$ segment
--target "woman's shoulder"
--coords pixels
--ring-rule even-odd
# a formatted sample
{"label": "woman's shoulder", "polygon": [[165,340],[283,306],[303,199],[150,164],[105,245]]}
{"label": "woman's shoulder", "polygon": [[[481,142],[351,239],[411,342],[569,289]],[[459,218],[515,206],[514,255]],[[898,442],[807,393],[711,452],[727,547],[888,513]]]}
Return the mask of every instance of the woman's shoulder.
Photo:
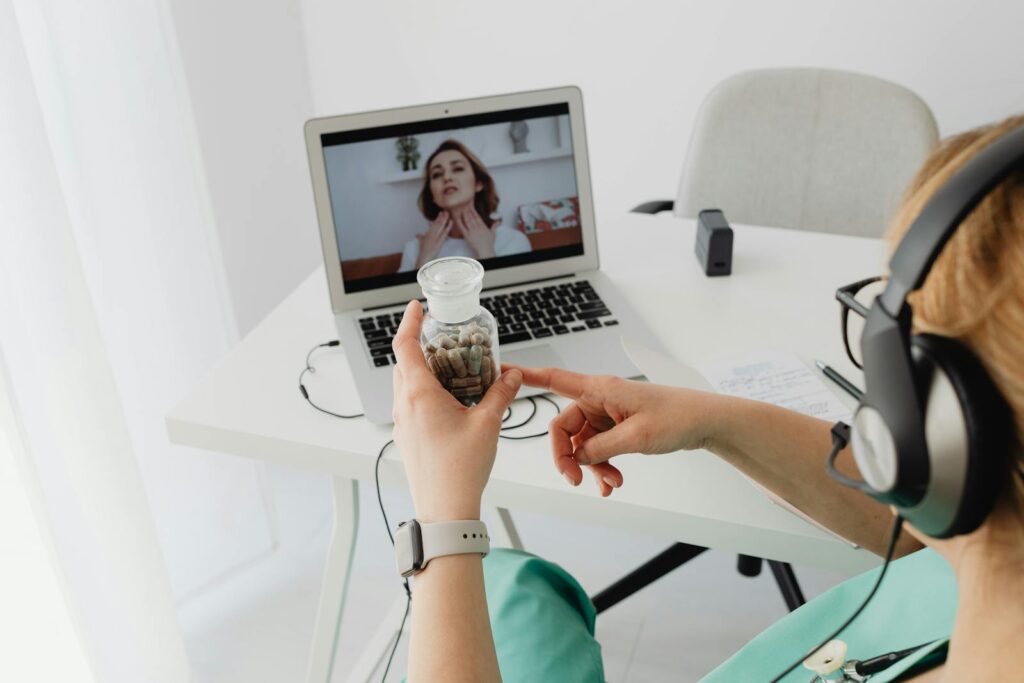
{"label": "woman's shoulder", "polygon": [[403,245],[401,263],[400,261],[399,272],[410,270],[415,267],[416,260],[419,254],[419,241],[414,237],[408,241]]}

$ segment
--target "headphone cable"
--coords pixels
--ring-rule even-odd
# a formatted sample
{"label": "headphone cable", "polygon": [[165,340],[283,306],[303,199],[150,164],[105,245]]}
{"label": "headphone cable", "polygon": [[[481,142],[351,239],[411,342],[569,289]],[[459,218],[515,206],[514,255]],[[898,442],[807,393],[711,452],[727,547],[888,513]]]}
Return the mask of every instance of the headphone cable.
{"label": "headphone cable", "polygon": [[834,639],[852,623],[862,612],[874,596],[880,586],[890,564],[902,527],[903,518],[897,514],[893,521],[889,542],[883,566],[875,583],[865,599],[852,615],[836,630],[808,652],[803,655],[785,670],[773,679],[771,683],[777,683],[800,665],[806,659],[815,653],[830,641]]}

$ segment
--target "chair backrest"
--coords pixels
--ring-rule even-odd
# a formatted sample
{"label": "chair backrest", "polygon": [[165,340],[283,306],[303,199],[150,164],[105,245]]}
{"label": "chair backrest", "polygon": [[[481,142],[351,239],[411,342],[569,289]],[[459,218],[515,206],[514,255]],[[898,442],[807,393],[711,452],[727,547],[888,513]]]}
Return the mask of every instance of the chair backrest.
{"label": "chair backrest", "polygon": [[691,218],[705,208],[720,208],[731,222],[877,237],[882,235],[903,191],[937,141],[937,126],[929,106],[912,91],[881,79],[847,72],[816,69],[773,69],[740,73],[718,84],[703,101],[690,141],[675,207],[676,214]]}

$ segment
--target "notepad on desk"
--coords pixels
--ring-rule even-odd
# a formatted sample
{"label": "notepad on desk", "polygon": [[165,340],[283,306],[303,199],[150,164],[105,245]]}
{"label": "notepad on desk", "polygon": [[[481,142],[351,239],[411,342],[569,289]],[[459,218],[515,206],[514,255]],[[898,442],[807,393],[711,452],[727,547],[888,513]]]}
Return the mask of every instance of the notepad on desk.
{"label": "notepad on desk", "polygon": [[[630,358],[649,380],[660,384],[696,389],[767,402],[828,421],[849,421],[851,414],[850,410],[799,357],[792,353],[769,351],[753,353],[738,357],[713,359],[690,367],[664,354],[624,338],[623,345]],[[747,477],[770,501],[838,539],[856,548],[856,544],[834,532],[752,479]]]}
{"label": "notepad on desk", "polygon": [[736,358],[717,359],[700,363],[696,367],[716,392],[729,395],[772,403],[781,407],[828,421],[850,421],[851,413],[835,393],[798,357],[792,353],[769,351],[755,353]]}

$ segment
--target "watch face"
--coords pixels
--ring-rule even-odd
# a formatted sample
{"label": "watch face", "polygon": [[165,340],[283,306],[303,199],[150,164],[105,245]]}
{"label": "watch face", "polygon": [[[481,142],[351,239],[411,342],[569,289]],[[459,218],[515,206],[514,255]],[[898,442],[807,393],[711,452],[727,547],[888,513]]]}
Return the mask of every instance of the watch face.
{"label": "watch face", "polygon": [[395,542],[397,571],[404,576],[408,571],[412,569],[412,561],[411,548],[407,541],[399,543],[399,538],[396,534]]}
{"label": "watch face", "polygon": [[405,577],[412,575],[422,568],[423,558],[422,540],[419,523],[414,519],[399,526],[394,536],[397,568],[399,573]]}

